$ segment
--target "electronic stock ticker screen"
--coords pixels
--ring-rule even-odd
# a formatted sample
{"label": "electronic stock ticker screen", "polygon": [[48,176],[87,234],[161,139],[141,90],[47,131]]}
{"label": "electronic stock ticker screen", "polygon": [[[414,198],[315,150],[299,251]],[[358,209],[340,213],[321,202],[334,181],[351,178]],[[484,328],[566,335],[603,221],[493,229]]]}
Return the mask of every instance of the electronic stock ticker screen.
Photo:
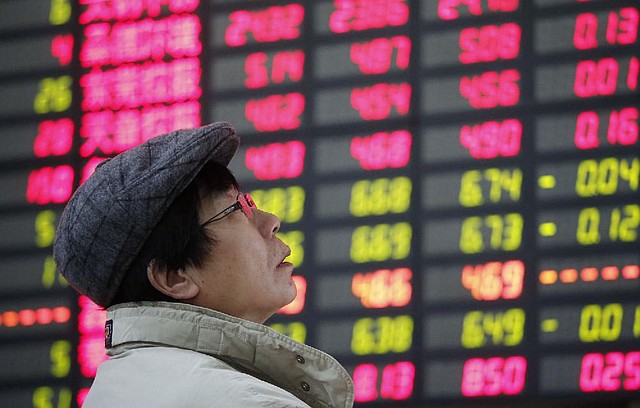
{"label": "electronic stock ticker screen", "polygon": [[65,202],[100,161],[161,133],[223,119],[234,124],[244,140],[231,168],[262,209],[273,212],[283,221],[279,235],[291,248],[299,296],[268,323],[276,330],[335,355],[354,377],[356,406],[394,407],[481,401],[637,400],[640,387],[640,305],[638,87],[638,4],[634,1],[530,0],[336,0],[332,1],[118,0],[5,0],[0,2],[0,269],[0,406],[66,408],[80,406],[103,355],[104,312],[68,288],[50,257],[54,231]]}

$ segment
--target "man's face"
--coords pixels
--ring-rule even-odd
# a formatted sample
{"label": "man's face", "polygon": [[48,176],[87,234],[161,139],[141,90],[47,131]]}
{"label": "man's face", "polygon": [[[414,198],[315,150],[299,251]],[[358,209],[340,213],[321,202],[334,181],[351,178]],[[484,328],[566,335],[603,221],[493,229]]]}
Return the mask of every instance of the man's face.
{"label": "man's face", "polygon": [[[294,268],[291,263],[282,261],[291,253],[289,249],[275,234],[281,225],[279,219],[272,214],[264,212],[256,208],[251,208],[252,217],[248,218],[240,209],[221,219],[211,223],[204,227],[211,230],[217,242],[213,246],[211,253],[202,268],[188,267],[200,289],[198,293],[190,302],[197,305],[206,307],[255,322],[262,323],[284,306],[294,300],[297,292],[291,276]],[[200,219],[202,223],[235,203],[238,193],[234,188],[224,194],[204,199]]]}

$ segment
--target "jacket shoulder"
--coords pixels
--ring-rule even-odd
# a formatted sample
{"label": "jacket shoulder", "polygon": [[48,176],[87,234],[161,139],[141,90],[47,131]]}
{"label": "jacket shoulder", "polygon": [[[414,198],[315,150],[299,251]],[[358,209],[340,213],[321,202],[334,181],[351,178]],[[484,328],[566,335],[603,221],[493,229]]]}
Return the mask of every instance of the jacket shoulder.
{"label": "jacket shoulder", "polygon": [[239,371],[217,358],[189,350],[166,347],[150,347],[129,350],[103,363],[100,367],[84,406],[86,408],[129,407],[152,406],[160,408],[179,407],[202,408],[222,407],[239,408],[255,407],[274,408],[308,408],[309,406],[287,391],[250,375]]}

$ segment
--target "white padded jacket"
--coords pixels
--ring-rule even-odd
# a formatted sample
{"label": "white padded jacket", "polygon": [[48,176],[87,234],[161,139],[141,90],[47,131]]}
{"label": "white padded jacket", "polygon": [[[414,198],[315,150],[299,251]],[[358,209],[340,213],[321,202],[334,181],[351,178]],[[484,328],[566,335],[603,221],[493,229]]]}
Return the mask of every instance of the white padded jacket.
{"label": "white padded jacket", "polygon": [[164,302],[139,302],[116,305],[108,310],[106,341],[110,358],[101,364],[83,408],[176,408],[183,407],[196,408],[227,407],[231,408],[272,407],[350,408],[353,404],[354,392],[353,383],[347,371],[332,357],[321,351],[295,341],[265,326],[230,316],[213,310],[184,304]]}

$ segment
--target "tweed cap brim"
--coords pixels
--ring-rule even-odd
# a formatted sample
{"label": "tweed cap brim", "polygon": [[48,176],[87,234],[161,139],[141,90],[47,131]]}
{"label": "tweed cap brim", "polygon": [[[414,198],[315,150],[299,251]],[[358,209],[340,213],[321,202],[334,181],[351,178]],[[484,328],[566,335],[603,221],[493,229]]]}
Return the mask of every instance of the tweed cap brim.
{"label": "tweed cap brim", "polygon": [[110,304],[127,270],[141,249],[159,220],[178,196],[196,176],[208,161],[214,161],[227,166],[239,147],[239,139],[231,125],[224,122],[217,122],[200,128],[175,131],[152,139],[127,151],[101,164],[92,176],[78,188],[66,206],[59,222],[53,249],[53,254],[59,271],[79,292],[87,296],[99,305],[106,306]]}

